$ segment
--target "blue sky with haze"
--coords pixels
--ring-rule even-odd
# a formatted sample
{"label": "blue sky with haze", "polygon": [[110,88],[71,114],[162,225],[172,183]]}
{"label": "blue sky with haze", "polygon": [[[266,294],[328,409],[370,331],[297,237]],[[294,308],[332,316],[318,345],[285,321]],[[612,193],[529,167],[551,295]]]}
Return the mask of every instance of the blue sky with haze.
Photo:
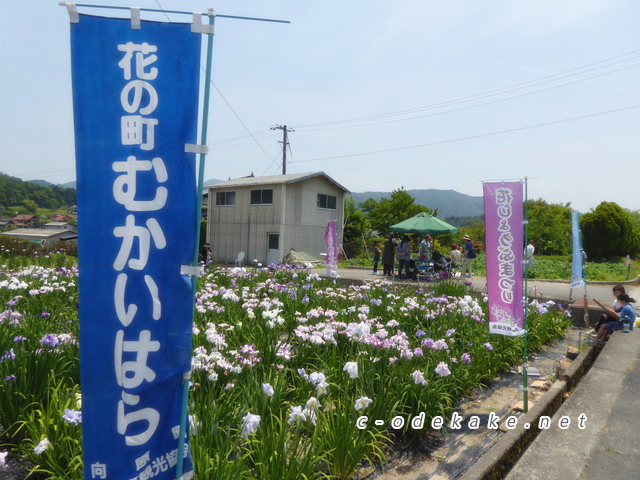
{"label": "blue sky with haze", "polygon": [[[210,148],[205,177],[223,179],[281,172],[281,131],[269,128],[282,123],[295,130],[289,134],[288,173],[324,171],[352,191],[390,191],[399,187],[452,189],[471,195],[482,195],[482,181],[529,177],[529,197],[570,204],[583,213],[607,200],[633,210],[640,209],[639,185],[640,119],[640,3],[636,0],[498,0],[492,1],[236,0],[217,1],[137,0],[134,6],[196,11],[214,7],[219,14],[286,19],[291,25],[217,18],[208,144]],[[4,67],[0,82],[1,118],[0,171],[24,179],[45,179],[58,184],[75,180],[69,55],[69,21],[66,11],[53,0],[31,0],[8,3],[0,16],[0,52]],[[131,6],[126,1],[87,2],[83,3]],[[167,20],[163,15],[143,14],[143,19]],[[79,8],[84,13],[101,14],[105,11]],[[186,21],[185,17],[169,14],[171,21]]]}

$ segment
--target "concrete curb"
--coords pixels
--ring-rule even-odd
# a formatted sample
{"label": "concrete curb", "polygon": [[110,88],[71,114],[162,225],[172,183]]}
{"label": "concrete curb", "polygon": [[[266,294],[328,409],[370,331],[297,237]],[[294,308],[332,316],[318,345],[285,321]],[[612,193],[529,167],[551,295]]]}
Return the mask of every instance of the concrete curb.
{"label": "concrete curb", "polygon": [[582,378],[588,371],[591,367],[602,349],[602,347],[586,347],[564,372],[559,379],[566,383],[566,390],[569,391],[574,389]]}
{"label": "concrete curb", "polygon": [[[525,414],[518,418],[518,427],[505,433],[489,451],[483,454],[473,466],[458,479],[463,480],[499,480],[504,479],[506,475],[519,459],[522,454],[538,435],[542,431],[539,427],[540,417],[545,416],[552,417],[564,402],[566,393],[575,387],[593,364],[602,348],[586,347],[572,364],[533,407]],[[531,428],[521,428],[527,423]]]}

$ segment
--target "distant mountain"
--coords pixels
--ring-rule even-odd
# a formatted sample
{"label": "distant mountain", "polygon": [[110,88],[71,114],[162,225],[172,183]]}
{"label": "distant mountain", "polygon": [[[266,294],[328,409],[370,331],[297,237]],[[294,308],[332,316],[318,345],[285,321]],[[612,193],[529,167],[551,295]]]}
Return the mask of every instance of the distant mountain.
{"label": "distant mountain", "polygon": [[[453,190],[425,189],[406,190],[415,199],[415,203],[421,205],[434,209],[438,209],[438,218],[457,217],[472,217],[484,214],[483,200],[483,196],[472,196],[460,193]],[[360,193],[350,193],[357,205],[371,198],[377,201],[384,197],[391,198],[391,192],[373,192],[369,191]]]}
{"label": "distant mountain", "polygon": [[55,184],[45,180],[41,179],[37,179],[35,180],[28,180],[27,182],[35,184],[41,186],[45,187],[48,186],[54,186],[62,188],[69,188],[76,189],[76,181],[67,182],[63,184]]}
{"label": "distant mountain", "polygon": [[35,179],[37,180],[30,180],[27,182],[32,183],[41,186],[45,187],[48,186],[52,186],[56,184],[54,184],[45,180],[39,179]]}
{"label": "distant mountain", "polygon": [[[73,181],[62,184],[54,184],[45,180],[31,180],[28,182],[41,186],[57,186],[61,188],[69,188],[76,189],[76,181]],[[211,179],[204,182],[204,186],[213,185],[222,182],[222,180],[215,179]]]}

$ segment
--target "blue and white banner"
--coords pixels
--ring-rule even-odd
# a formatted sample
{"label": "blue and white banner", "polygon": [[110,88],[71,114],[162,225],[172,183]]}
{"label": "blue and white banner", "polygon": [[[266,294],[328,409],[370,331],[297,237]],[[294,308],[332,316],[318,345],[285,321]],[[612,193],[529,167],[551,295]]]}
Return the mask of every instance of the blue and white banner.
{"label": "blue and white banner", "polygon": [[[201,41],[201,35],[191,32],[190,24],[140,22],[140,29],[132,29],[132,20],[80,15],[78,23],[71,23],[72,74],[76,148],[79,235],[81,372],[83,424],[84,478],[121,480],[174,479],[180,446],[179,435],[183,374],[190,371],[193,297],[190,277],[181,274],[181,266],[192,264],[198,207],[195,180],[195,154],[185,152],[185,144],[196,144]],[[192,466],[187,452],[183,479],[192,476]]]}
{"label": "blue and white banner", "polygon": [[571,288],[577,288],[584,285],[584,262],[585,260],[582,247],[581,235],[579,221],[579,212],[574,210],[572,213],[572,236],[573,242],[572,257],[572,269]]}

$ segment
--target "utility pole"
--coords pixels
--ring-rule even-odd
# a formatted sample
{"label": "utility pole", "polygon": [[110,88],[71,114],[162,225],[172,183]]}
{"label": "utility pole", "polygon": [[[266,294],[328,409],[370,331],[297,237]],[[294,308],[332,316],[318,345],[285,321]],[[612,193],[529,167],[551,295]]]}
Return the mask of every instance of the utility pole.
{"label": "utility pole", "polygon": [[278,130],[278,129],[283,131],[283,141],[278,143],[282,143],[283,153],[282,170],[282,174],[286,176],[286,154],[287,148],[289,144],[288,139],[288,132],[292,132],[296,131],[292,129],[288,129],[286,125],[277,125],[269,129],[271,130]]}

